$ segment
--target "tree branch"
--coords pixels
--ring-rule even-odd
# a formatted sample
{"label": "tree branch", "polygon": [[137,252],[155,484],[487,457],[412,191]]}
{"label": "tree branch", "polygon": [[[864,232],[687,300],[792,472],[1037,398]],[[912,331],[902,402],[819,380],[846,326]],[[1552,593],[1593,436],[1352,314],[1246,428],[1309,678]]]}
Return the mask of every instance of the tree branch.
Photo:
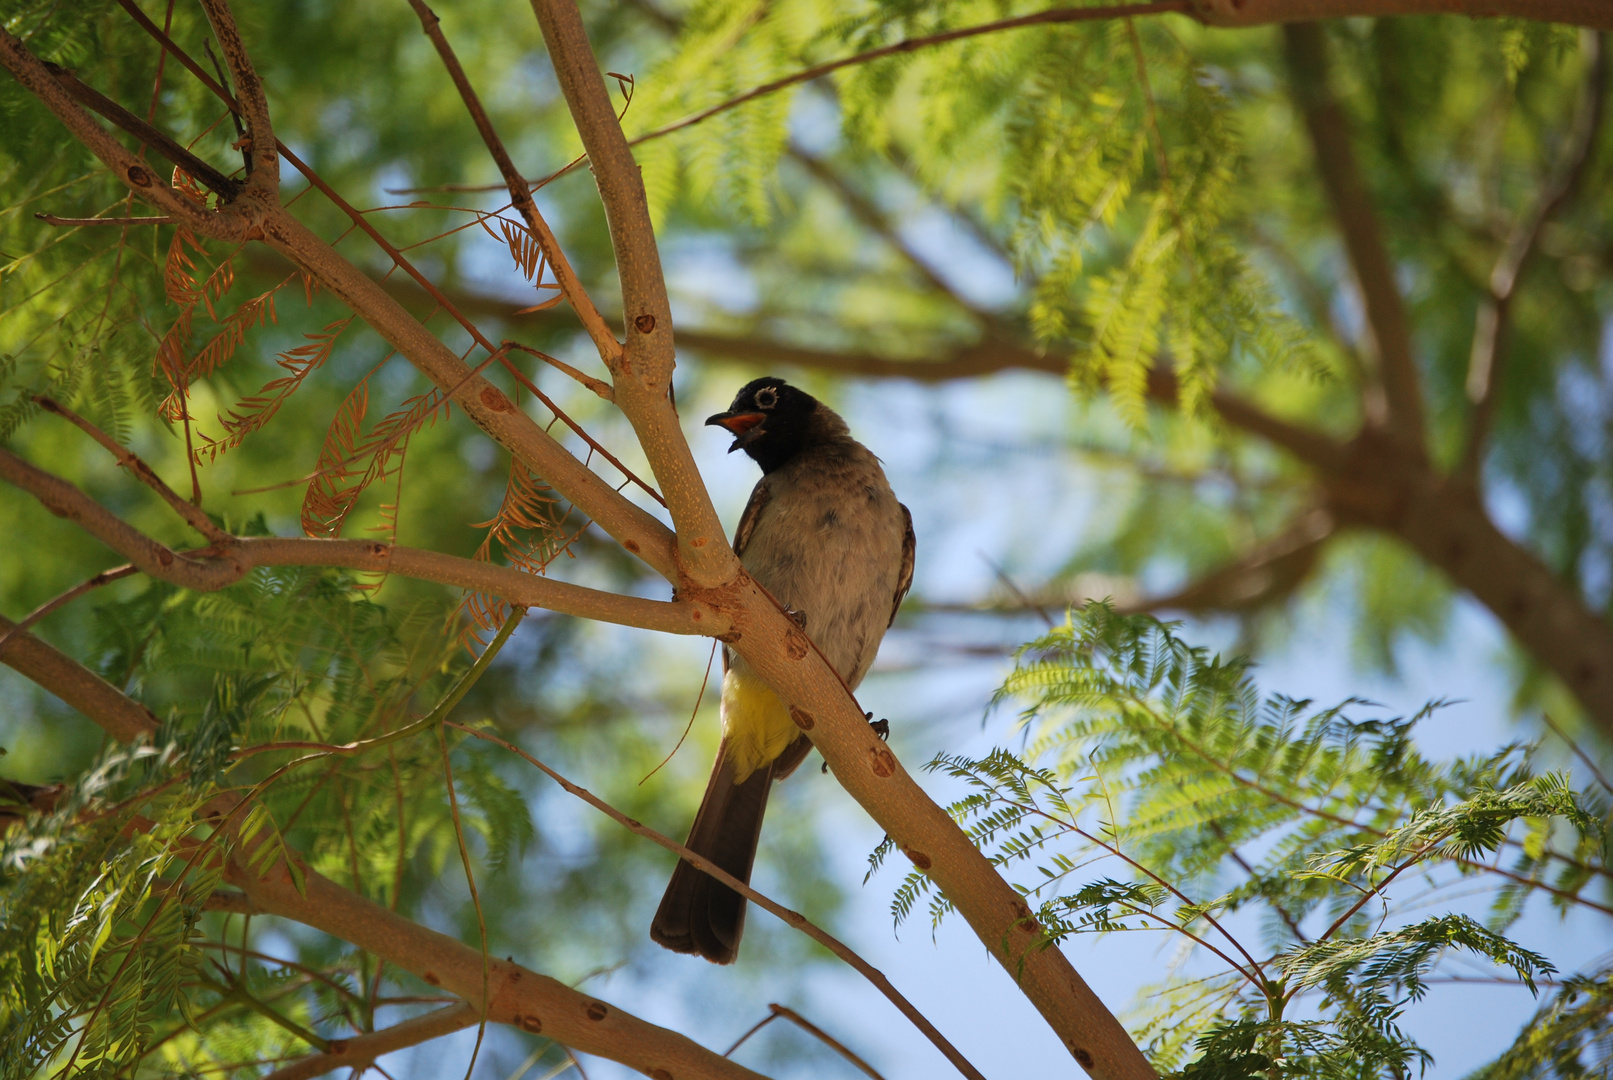
{"label": "tree branch", "polygon": [[610,222],[630,329],[616,381],[617,402],[631,421],[665,491],[678,531],[680,596],[706,601],[735,620],[726,639],[792,707],[792,716],[818,748],[839,781],[952,901],[1084,1068],[1102,1080],[1153,1080],[1154,1072],[1127,1033],[1058,950],[1050,947],[1026,903],[937,804],[922,791],[885,745],[874,736],[858,704],[837,673],[784,610],[741,569],[722,532],[667,397],[673,362],[665,293],[641,179],[613,112],[576,8],[567,0],[533,0],[561,85],[587,148]]}
{"label": "tree branch", "polygon": [[[598,477],[520,410],[500,390],[471,369],[374,282],[282,208],[273,207],[263,222],[261,238],[327,288],[455,401],[477,425],[539,475],[628,550],[670,580],[675,579],[673,535],[666,527]],[[450,309],[491,354],[498,352],[408,260],[286,147],[279,145],[279,152],[346,213],[438,302]],[[118,0],[133,19],[223,101],[237,109],[236,100],[141,12],[132,0]]]}
{"label": "tree branch", "polygon": [[139,456],[128,450],[90,422],[49,397],[35,396],[34,401],[44,410],[64,418],[88,434],[115,457],[119,465],[127,469],[138,479],[156,492],[173,511],[204,537],[216,543],[229,542],[230,535],[213,523],[201,509],[178,496]]}
{"label": "tree branch", "polygon": [[535,236],[565,295],[608,367],[614,364],[622,348],[575,273],[556,238],[535,205],[530,186],[518,171],[494,128],[458,59],[440,28],[440,20],[422,0],[409,0],[426,34],[430,38],[506,183],[513,204],[522,215]]}
{"label": "tree branch", "polygon": [[11,633],[16,624],[0,615],[0,633],[8,635],[0,647],[0,661],[50,692],[94,722],[119,742],[129,743],[154,734],[158,727],[158,720],[151,712],[80,663],[29,633]]}
{"label": "tree branch", "polygon": [[651,840],[819,943],[863,976],[918,1028],[963,1075],[974,1080],[985,1080],[968,1061],[889,981],[885,975],[854,951],[799,913],[785,907],[728,873],[708,859],[624,814],[586,789],[576,785],[532,755],[502,738],[450,721],[446,724],[477,738],[496,744],[526,760],[560,785],[564,790],[605,814],[634,833]]}
{"label": "tree branch", "polygon": [[601,591],[514,569],[427,550],[399,547],[377,541],[300,538],[227,538],[223,542],[197,552],[176,553],[121,520],[68,481],[29,464],[0,447],[0,477],[34,495],[52,513],[71,520],[151,576],[185,588],[209,592],[232,585],[256,566],[323,566],[395,574],[492,594],[521,607],[537,607],[600,621],[672,633],[717,636],[727,633],[730,623],[726,616],[695,600],[656,601]]}
{"label": "tree branch", "polygon": [[248,149],[248,173],[246,193],[265,206],[279,207],[279,157],[265,90],[236,27],[227,0],[200,0],[220,46],[234,83],[241,114],[246,122],[250,145]]}
{"label": "tree branch", "polygon": [[273,1071],[262,1080],[309,1080],[340,1068],[351,1068],[361,1074],[380,1056],[443,1036],[476,1024],[480,1018],[478,1012],[467,1004],[457,1004],[407,1020],[382,1030],[329,1041],[327,1052],[308,1056]]}
{"label": "tree branch", "polygon": [[116,102],[78,80],[73,73],[56,65],[47,63],[45,67],[63,87],[72,99],[96,112],[124,131],[150,146],[175,166],[183,170],[227,201],[239,194],[242,185],[190,151],[164,132]]}
{"label": "tree branch", "polygon": [[[759,1075],[702,1047],[682,1035],[655,1025],[509,961],[489,960],[488,965],[486,1019],[552,1038],[567,1047],[614,1060],[660,1080],[703,1078],[711,1080],[757,1080]],[[305,891],[300,893],[281,862],[263,879],[232,864],[225,877],[264,912],[293,920],[349,942],[466,1000],[479,1017],[483,998],[484,957],[480,951],[413,922],[338,885],[311,869],[303,870]]]}
{"label": "tree branch", "polygon": [[1168,610],[1197,611],[1248,611],[1287,597],[1308,577],[1324,544],[1336,531],[1336,523],[1326,510],[1314,509],[1302,514],[1284,530],[1235,559],[1171,594],[1118,606],[1119,611],[1132,612]]}
{"label": "tree branch", "polygon": [[[1333,208],[1365,307],[1378,360],[1378,373],[1387,403],[1386,425],[1420,458],[1427,455],[1423,407],[1408,318],[1370,198],[1354,156],[1346,119],[1329,86],[1329,65],[1325,32],[1319,25],[1290,23],[1283,27],[1285,50],[1295,99],[1311,137],[1323,185]],[[1368,419],[1376,421],[1369,401]]]}
{"label": "tree branch", "polygon": [[245,232],[245,224],[230,214],[211,213],[193,200],[159,181],[148,166],[128,150],[79,107],[42,61],[32,55],[19,39],[0,25],[0,62],[23,86],[37,97],[60,119],[70,132],[110,168],[112,172],[138,196],[176,219],[205,234],[225,239],[241,239]]}
{"label": "tree branch", "polygon": [[531,0],[559,82],[590,161],[606,213],[621,284],[626,341],[612,370],[616,403],[632,425],[666,499],[675,526],[680,576],[701,587],[729,583],[741,571],[704,485],[669,397],[675,361],[670,307],[641,175],[626,141],[576,7],[570,0]]}
{"label": "tree branch", "polygon": [[1604,116],[1608,77],[1608,59],[1602,35],[1584,32],[1587,68],[1561,158],[1529,212],[1517,222],[1489,278],[1489,294],[1479,306],[1465,389],[1473,406],[1465,449],[1455,474],[1476,484],[1486,442],[1493,422],[1505,343],[1509,327],[1511,303],[1519,276],[1530,260],[1545,224],[1573,197],[1583,180]]}
{"label": "tree branch", "polygon": [[[1348,456],[1348,447],[1313,429],[1275,417],[1240,396],[1224,390],[1215,390],[1210,393],[1210,403],[1223,420],[1246,432],[1260,437],[1287,451],[1303,462],[1325,473],[1336,472],[1344,467]],[[1167,369],[1156,367],[1149,372],[1148,395],[1161,403],[1174,405],[1178,399],[1177,379]]]}
{"label": "tree branch", "polygon": [[1088,7],[1063,7],[907,39],[850,56],[812,66],[757,87],[635,138],[628,145],[635,146],[685,129],[748,102],[852,66],[973,37],[1037,25],[1060,24],[1170,14],[1183,14],[1211,27],[1239,27],[1358,17],[1441,14],[1487,17],[1503,16],[1613,30],[1613,11],[1601,0],[1158,0],[1154,2]]}
{"label": "tree branch", "polygon": [[834,193],[854,218],[882,239],[910,265],[934,290],[950,299],[984,326],[993,327],[998,323],[993,314],[980,308],[960,293],[925,261],[907,242],[882,211],[853,187],[825,161],[807,153],[792,142],[786,151],[787,156],[798,164],[814,179]]}

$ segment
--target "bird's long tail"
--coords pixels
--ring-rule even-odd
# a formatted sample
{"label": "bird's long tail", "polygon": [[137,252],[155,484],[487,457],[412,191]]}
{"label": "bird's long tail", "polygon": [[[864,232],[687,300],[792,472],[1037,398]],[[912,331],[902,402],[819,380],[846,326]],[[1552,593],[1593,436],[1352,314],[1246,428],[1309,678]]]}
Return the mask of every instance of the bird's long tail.
{"label": "bird's long tail", "polygon": [[[742,783],[735,783],[724,740],[685,846],[708,859],[740,881],[748,885],[775,770],[773,762],[756,769]],[[651,926],[651,938],[672,951],[697,954],[716,964],[733,963],[743,931],[747,904],[744,897],[681,859],[676,867]]]}

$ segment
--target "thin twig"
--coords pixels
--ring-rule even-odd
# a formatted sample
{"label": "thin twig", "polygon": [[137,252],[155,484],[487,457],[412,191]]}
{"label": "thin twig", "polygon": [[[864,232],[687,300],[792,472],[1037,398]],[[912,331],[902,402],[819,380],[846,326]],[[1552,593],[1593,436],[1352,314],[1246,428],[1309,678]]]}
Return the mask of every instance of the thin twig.
{"label": "thin twig", "polygon": [[506,338],[501,344],[502,349],[513,349],[535,356],[573,379],[604,400],[614,402],[615,398],[614,391],[610,384],[586,374],[566,363],[537,349]]}
{"label": "thin twig", "polygon": [[636,834],[651,840],[819,943],[860,973],[920,1030],[962,1074],[975,1080],[984,1080],[981,1075],[963,1056],[889,981],[884,975],[847,946],[797,912],[787,909],[731,875],[709,860],[621,812],[587,790],[575,784],[524,750],[495,735],[448,721],[445,725],[492,743],[518,755],[546,774],[570,794],[581,799]]}
{"label": "thin twig", "polygon": [[[1612,795],[1613,786],[1594,761],[1552,718],[1548,713],[1542,713],[1542,720],[1553,732],[1557,734],[1578,758],[1585,764],[1599,784]],[[0,644],[5,639],[0,638]]]}
{"label": "thin twig", "polygon": [[488,150],[504,178],[514,206],[520,212],[539,243],[564,293],[608,367],[612,367],[621,354],[621,347],[566,258],[557,239],[536,207],[528,184],[518,171],[494,128],[456,55],[441,30],[439,19],[422,0],[408,0],[434,46]]}
{"label": "thin twig", "polygon": [[41,604],[21,620],[0,632],[0,650],[13,635],[25,632],[44,617],[90,591],[136,573],[137,569],[132,563],[123,565],[101,572],[72,588]]}
{"label": "thin twig", "polygon": [[429,1041],[465,1028],[476,1021],[477,1009],[461,1002],[379,1031],[364,1033],[332,1041],[330,1051],[297,1060],[267,1075],[263,1080],[307,1080],[347,1066],[360,1074],[381,1055]]}
{"label": "thin twig", "polygon": [[1475,482],[1494,417],[1503,370],[1504,349],[1510,324],[1511,305],[1519,277],[1537,249],[1537,243],[1547,223],[1576,193],[1587,171],[1604,115],[1609,63],[1603,35],[1583,33],[1589,60],[1560,161],[1539,193],[1534,206],[1516,224],[1490,275],[1488,296],[1479,305],[1465,389],[1473,405],[1467,438],[1457,475]]}
{"label": "thin twig", "polygon": [[848,1048],[793,1010],[774,1002],[768,1006],[773,1015],[789,1020],[836,1051],[873,1080],[885,1079],[865,1061]]}
{"label": "thin twig", "polygon": [[65,406],[46,396],[34,396],[34,401],[44,410],[64,418],[88,434],[113,455],[121,466],[130,470],[136,478],[158,493],[169,506],[194,529],[216,545],[226,546],[234,541],[234,537],[219,527],[198,507],[180,497],[136,454],[128,450],[96,426]]}
{"label": "thin twig", "polygon": [[[1084,22],[1124,17],[1191,12],[1194,6],[1188,0],[1154,0],[1148,3],[1113,5],[1088,8],[1058,8],[1003,20],[907,39],[850,56],[812,66],[761,85],[674,122],[631,139],[627,145],[636,146],[688,128],[722,113],[760,98],[851,66],[972,37],[1036,25]],[[568,165],[545,177],[525,181],[533,188],[540,187],[574,170],[588,159],[580,157]],[[495,190],[503,185],[453,185],[435,188],[405,189],[410,192],[436,190],[469,192]]]}
{"label": "thin twig", "polygon": [[[438,287],[367,221],[365,217],[284,144],[277,144],[280,154],[304,175],[307,180],[357,225],[410,277],[453,317],[490,355],[499,351]],[[169,51],[216,96],[235,109],[241,108],[235,98],[146,16],[132,0],[117,0],[143,30]],[[631,471],[534,386],[519,369],[505,357],[501,361],[504,367],[595,451],[599,453],[630,481],[664,505],[664,500],[658,491]],[[595,520],[601,520],[601,514],[595,513]]]}
{"label": "thin twig", "polygon": [[[683,744],[691,730],[707,687],[718,643],[713,639],[702,681],[688,724],[675,745],[663,759],[647,774],[639,782],[640,787],[657,773],[672,759]],[[0,638],[1,645],[4,638]]]}
{"label": "thin twig", "polygon": [[34,218],[54,226],[88,227],[99,226],[135,226],[172,224],[176,219],[166,216],[123,217],[119,218],[82,218],[64,217],[43,213],[35,213]]}

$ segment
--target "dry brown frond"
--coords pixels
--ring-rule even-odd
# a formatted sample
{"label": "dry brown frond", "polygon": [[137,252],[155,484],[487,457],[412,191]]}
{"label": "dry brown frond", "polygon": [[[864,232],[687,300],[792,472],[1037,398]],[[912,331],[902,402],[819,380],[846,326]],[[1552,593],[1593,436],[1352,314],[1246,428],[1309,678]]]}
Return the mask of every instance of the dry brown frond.
{"label": "dry brown frond", "polygon": [[402,467],[411,435],[424,427],[429,426],[451,411],[452,404],[438,388],[405,400],[402,408],[387,415],[360,440],[359,433],[368,404],[368,380],[381,365],[377,365],[348,395],[331,424],[303,504],[302,523],[307,536],[337,538],[360,495],[372,484],[389,478]]}
{"label": "dry brown frond", "polygon": [[277,354],[276,362],[287,374],[267,382],[258,394],[243,398],[227,415],[217,417],[227,436],[215,441],[202,434],[205,445],[197,451],[198,458],[205,452],[211,462],[225,451],[239,447],[247,436],[264,426],[310,374],[324,365],[332,353],[336,340],[356,317],[351,316],[329,323],[321,332],[303,334],[309,343]]}

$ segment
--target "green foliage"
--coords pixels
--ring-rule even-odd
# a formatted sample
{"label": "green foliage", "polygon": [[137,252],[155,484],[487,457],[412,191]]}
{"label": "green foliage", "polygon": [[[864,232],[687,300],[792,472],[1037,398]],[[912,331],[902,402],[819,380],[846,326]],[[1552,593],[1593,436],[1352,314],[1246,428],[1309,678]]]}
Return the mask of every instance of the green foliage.
{"label": "green foliage", "polygon": [[[160,1043],[163,1060],[176,1067],[230,1044],[249,1060],[279,1050],[289,1031],[307,1053],[307,1023],[366,1007],[362,984],[327,1001],[330,985],[287,968],[274,974],[221,965],[204,909],[222,874],[221,844],[241,848],[247,872],[266,873],[283,864],[301,889],[306,867],[348,882],[381,902],[398,903],[457,860],[434,732],[394,741],[377,737],[406,726],[419,702],[440,694],[458,648],[441,631],[441,609],[395,615],[367,599],[340,575],[295,570],[255,573],[234,588],[200,597],[157,585],[122,602],[101,605],[104,671],[126,675],[164,721],[151,743],[108,753],[53,814],[7,831],[0,873],[0,959],[5,1077],[25,1077],[50,1064],[104,1076],[142,1061]],[[505,873],[534,835],[524,800],[479,752],[454,770],[461,815],[489,874]],[[366,753],[345,755],[319,749],[374,739]],[[145,643],[130,670],[129,640]],[[208,818],[226,813],[223,829]]]}
{"label": "green foliage", "polygon": [[1570,978],[1525,1026],[1516,1043],[1491,1064],[1469,1075],[1468,1080],[1583,1080],[1606,1075],[1613,1062],[1613,979],[1605,968],[1593,975]]}
{"label": "green foliage", "polygon": [[[1593,881],[1606,886],[1606,799],[1573,788],[1563,773],[1533,771],[1530,745],[1439,763],[1417,752],[1413,731],[1439,703],[1410,718],[1356,719],[1361,701],[1325,708],[1280,696],[1261,698],[1243,660],[1226,661],[1182,640],[1170,625],[1093,603],[1023,650],[998,699],[1023,701],[1027,745],[1023,756],[999,748],[983,758],[941,754],[928,767],[968,786],[949,811],[1032,903],[1037,948],[1054,947],[1072,935],[1149,929],[1176,932],[1219,960],[1215,974],[1181,980],[1153,994],[1139,1030],[1160,1069],[1194,1077],[1293,1076],[1401,1077],[1428,1058],[1397,1024],[1404,1007],[1427,994],[1429,978],[1455,953],[1488,959],[1532,991],[1554,964],[1503,934],[1529,895],[1544,895],[1561,908],[1588,902]],[[899,923],[928,895],[931,920],[943,919],[951,905],[915,870],[898,888],[892,910]],[[1459,910],[1406,918],[1476,884],[1494,898],[1488,925]],[[1095,863],[1123,864],[1123,876],[1086,879]],[[1394,892],[1418,881],[1415,909],[1396,903]],[[1251,915],[1265,924],[1266,945],[1249,940]],[[876,868],[892,847],[889,841],[873,855]]]}
{"label": "green foliage", "polygon": [[[1158,23],[1110,22],[1046,27],[976,38],[856,66],[835,76],[844,138],[862,152],[899,156],[916,175],[935,184],[967,184],[1001,221],[1017,269],[1031,282],[1028,323],[1045,346],[1069,353],[1077,384],[1108,387],[1130,423],[1142,424],[1149,369],[1168,356],[1189,410],[1196,410],[1219,373],[1242,354],[1266,364],[1308,364],[1308,344],[1261,275],[1227,237],[1250,212],[1239,137],[1226,87]],[[676,52],[643,81],[647,97],[634,117],[648,129],[810,65],[906,39],[1002,19],[1019,11],[996,3],[834,5],[800,0],[779,6],[719,0],[698,5],[684,22]],[[699,132],[675,137],[679,155],[658,147],[645,165],[660,208],[680,190],[699,202],[719,197],[766,225],[774,202],[787,197],[774,178],[788,142],[790,92],[780,92],[721,114]]]}

